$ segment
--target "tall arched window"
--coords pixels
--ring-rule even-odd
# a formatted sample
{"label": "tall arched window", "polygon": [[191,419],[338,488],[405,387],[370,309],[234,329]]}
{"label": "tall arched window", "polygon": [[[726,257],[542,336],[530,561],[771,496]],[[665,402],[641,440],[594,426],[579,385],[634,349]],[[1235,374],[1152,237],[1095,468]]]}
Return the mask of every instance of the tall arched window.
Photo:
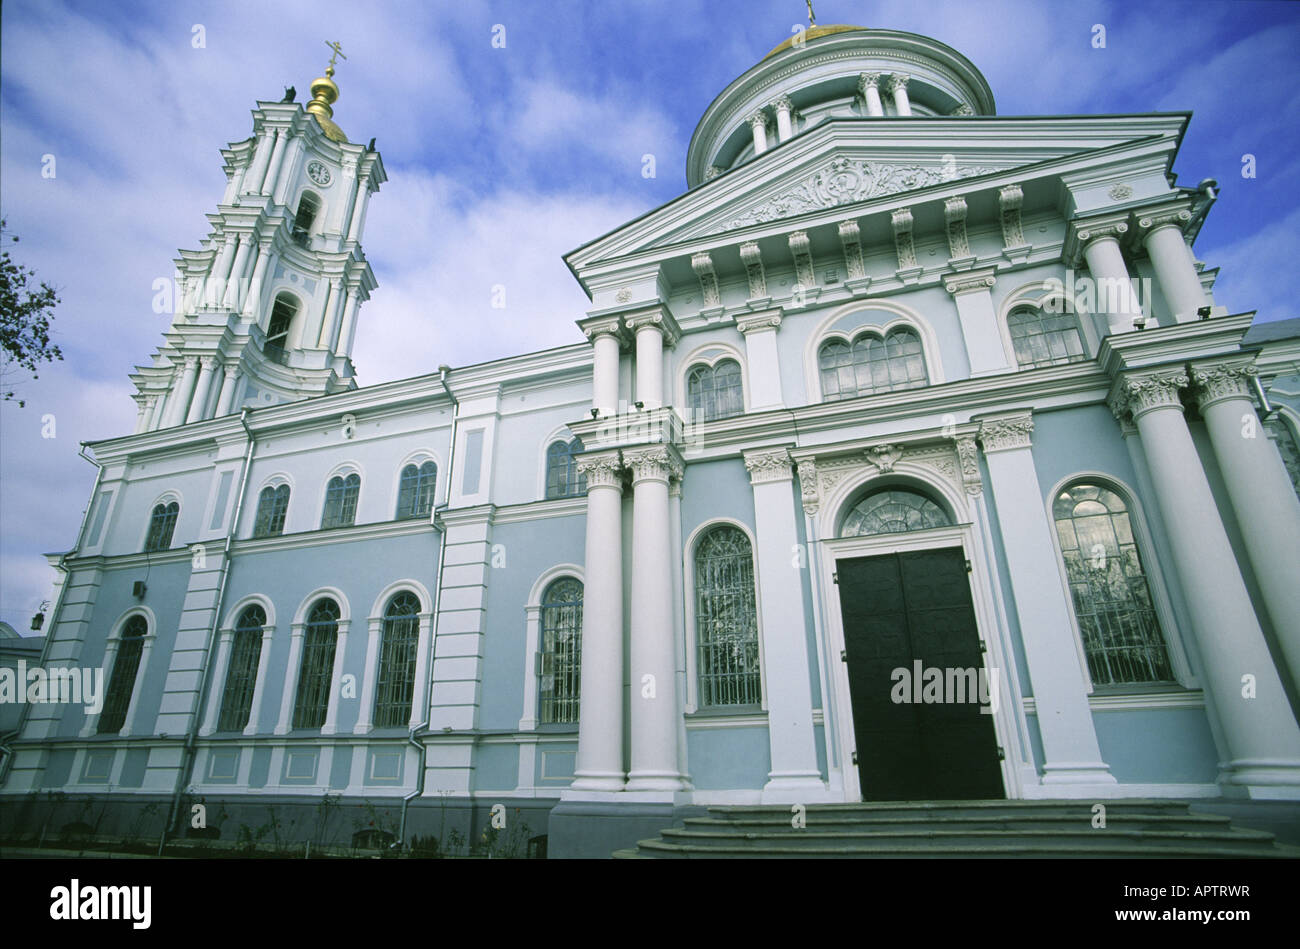
{"label": "tall arched window", "polygon": [[1032,368],[1087,360],[1076,316],[1070,312],[1054,313],[1027,306],[1017,308],[1008,315],[1007,322],[1018,365],[1022,368]]}
{"label": "tall arched window", "polygon": [[870,332],[860,335],[850,343],[835,339],[823,345],[819,352],[819,364],[824,400],[840,400],[881,392],[922,387],[929,383],[920,336],[908,327],[896,327],[883,337]]}
{"label": "tall arched window", "polygon": [[155,506],[151,515],[150,524],[144,548],[146,552],[170,549],[174,530],[179,511],[179,504],[174,501],[167,503],[161,503]]}
{"label": "tall arched window", "polygon": [[374,714],[375,727],[405,726],[409,723],[414,688],[419,626],[420,601],[415,594],[406,591],[395,594],[389,601],[384,612]]}
{"label": "tall arched window", "polygon": [[436,477],[436,464],[432,461],[427,461],[420,465],[408,464],[403,468],[400,476],[398,502],[396,517],[400,519],[428,516],[433,505]]}
{"label": "tall arched window", "polygon": [[274,361],[283,363],[286,357],[285,353],[290,327],[299,307],[298,301],[289,293],[280,293],[275,298],[263,348],[264,354]]}
{"label": "tall arched window", "polygon": [[286,483],[276,487],[267,486],[260,492],[254,528],[254,537],[279,536],[283,531],[291,489]]}
{"label": "tall arched window", "polygon": [[1060,491],[1053,504],[1053,514],[1088,666],[1094,686],[1165,682],[1175,680],[1125,502],[1118,494],[1101,484],[1077,482]]}
{"label": "tall arched window", "polygon": [[551,443],[547,450],[547,460],[546,495],[547,499],[580,496],[586,493],[587,485],[585,476],[579,473],[577,465],[577,457],[584,449],[583,443],[577,437],[570,441],[558,440]]}
{"label": "tall arched window", "polygon": [[324,724],[328,706],[338,632],[338,623],[341,613],[337,603],[329,598],[323,598],[312,605],[305,629],[293,721],[293,728],[319,728]]}
{"label": "tall arched window", "polygon": [[148,632],[148,622],[143,616],[136,615],[129,618],[122,630],[110,682],[105,696],[103,708],[97,723],[97,731],[101,734],[117,734],[123,727],[135,686],[145,638]]}
{"label": "tall arched window", "polygon": [[356,509],[359,495],[360,475],[353,473],[346,476],[335,476],[328,482],[321,528],[326,529],[351,526],[355,523]]}
{"label": "tall arched window", "polygon": [[579,579],[563,577],[551,582],[544,592],[541,605],[541,627],[540,698],[539,721],[543,723],[576,723],[579,719],[580,675],[583,587]]}
{"label": "tall arched window", "polygon": [[705,420],[719,419],[742,414],[744,410],[742,375],[739,363],[731,359],[724,359],[711,366],[702,364],[691,368],[687,378],[687,405]]}
{"label": "tall arched window", "polygon": [[906,532],[950,525],[952,521],[944,509],[920,492],[899,488],[889,488],[868,494],[853,507],[845,518],[839,535],[847,537]]}
{"label": "tall arched window", "polygon": [[700,539],[695,552],[695,606],[698,667],[699,707],[738,706],[761,704],[761,684],[754,572],[751,545],[745,533],[734,526],[721,525],[711,529]]}
{"label": "tall arched window", "polygon": [[236,623],[231,644],[231,651],[218,724],[218,732],[242,731],[248,723],[252,704],[260,656],[263,629],[266,625],[266,613],[260,605],[254,604],[243,609]]}
{"label": "tall arched window", "polygon": [[320,206],[319,200],[312,192],[304,192],[300,198],[298,207],[292,227],[292,236],[295,242],[304,247],[309,246],[311,231]]}

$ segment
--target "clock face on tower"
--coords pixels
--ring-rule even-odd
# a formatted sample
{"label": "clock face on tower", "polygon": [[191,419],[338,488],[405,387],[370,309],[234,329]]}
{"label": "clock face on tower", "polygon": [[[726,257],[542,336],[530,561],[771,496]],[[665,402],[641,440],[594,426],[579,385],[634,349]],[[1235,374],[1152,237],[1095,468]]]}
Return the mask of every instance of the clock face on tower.
{"label": "clock face on tower", "polygon": [[319,185],[324,186],[329,184],[331,180],[330,171],[325,165],[318,161],[311,161],[307,167],[307,172],[310,178]]}

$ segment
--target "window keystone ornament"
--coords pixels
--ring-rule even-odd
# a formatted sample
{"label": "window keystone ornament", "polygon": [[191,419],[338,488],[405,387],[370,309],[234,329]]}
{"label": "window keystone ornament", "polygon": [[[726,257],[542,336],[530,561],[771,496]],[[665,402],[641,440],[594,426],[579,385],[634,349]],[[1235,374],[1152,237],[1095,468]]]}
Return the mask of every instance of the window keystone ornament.
{"label": "window keystone ornament", "polygon": [[881,473],[887,473],[892,471],[896,463],[902,458],[904,451],[903,447],[888,444],[867,448],[865,454],[868,462],[872,465]]}

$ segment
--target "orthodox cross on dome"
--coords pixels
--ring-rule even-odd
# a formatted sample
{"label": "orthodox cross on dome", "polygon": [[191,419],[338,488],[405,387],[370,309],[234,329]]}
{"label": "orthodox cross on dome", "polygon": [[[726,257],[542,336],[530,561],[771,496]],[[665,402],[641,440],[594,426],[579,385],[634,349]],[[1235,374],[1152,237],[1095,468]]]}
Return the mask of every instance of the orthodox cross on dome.
{"label": "orthodox cross on dome", "polygon": [[808,15],[810,26],[815,26],[815,14],[812,0],[806,0],[806,4],[808,9]]}
{"label": "orthodox cross on dome", "polygon": [[325,45],[333,50],[333,54],[328,65],[326,72],[327,77],[332,77],[334,73],[337,58],[342,57],[345,61],[348,57],[342,53],[341,47],[341,43],[337,41],[331,42],[325,40]]}

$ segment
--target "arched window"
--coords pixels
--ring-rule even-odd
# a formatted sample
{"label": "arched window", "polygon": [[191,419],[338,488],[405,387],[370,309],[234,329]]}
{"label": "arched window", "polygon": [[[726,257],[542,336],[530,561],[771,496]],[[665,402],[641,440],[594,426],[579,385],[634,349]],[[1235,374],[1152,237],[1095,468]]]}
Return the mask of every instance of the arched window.
{"label": "arched window", "polygon": [[1300,449],[1291,426],[1286,419],[1282,418],[1279,413],[1267,423],[1268,430],[1275,436],[1275,442],[1296,494],[1300,498]]}
{"label": "arched window", "polygon": [[409,464],[404,467],[400,476],[398,501],[396,517],[401,519],[428,516],[432,509],[433,504],[436,476],[436,464],[432,461],[426,461],[421,465]]}
{"label": "arched window", "polygon": [[179,506],[176,501],[156,505],[152,511],[149,529],[144,548],[146,552],[164,550],[170,548],[179,510]]}
{"label": "arched window", "polygon": [[819,359],[823,396],[825,400],[841,400],[874,393],[922,387],[929,383],[921,341],[916,331],[906,327],[897,327],[883,337],[872,333],[861,334],[851,344],[840,340],[833,340],[820,347]]}
{"label": "arched window", "polygon": [[299,307],[297,300],[289,293],[280,293],[275,298],[262,352],[269,358],[282,364],[285,360],[285,353],[290,327]]}
{"label": "arched window", "polygon": [[277,487],[267,486],[260,493],[254,528],[254,537],[276,536],[282,534],[291,490],[287,484],[282,484]]}
{"label": "arched window", "polygon": [[744,410],[742,375],[739,363],[731,359],[724,359],[711,366],[701,364],[692,368],[688,374],[687,387],[688,406],[704,420],[719,419],[742,414]]}
{"label": "arched window", "polygon": [[1098,483],[1077,482],[1060,491],[1053,504],[1053,513],[1074,607],[1093,684],[1098,687],[1137,683],[1172,682],[1174,677],[1125,502],[1117,493]]}
{"label": "arched window", "polygon": [[695,555],[695,606],[698,666],[699,707],[737,706],[761,704],[761,686],[754,572],[751,545],[745,533],[734,526],[722,525],[708,531],[697,544]]}
{"label": "arched window", "polygon": [[396,594],[389,600],[384,613],[374,714],[374,724],[378,727],[406,726],[409,722],[414,688],[419,626],[420,601],[414,593],[404,591]]}
{"label": "arched window", "polygon": [[145,638],[148,632],[148,624],[144,616],[136,615],[128,619],[122,630],[111,679],[105,696],[103,708],[97,724],[97,731],[101,734],[118,734],[123,727],[135,686]]}
{"label": "arched window", "polygon": [[355,523],[355,518],[360,486],[360,475],[353,473],[346,476],[335,476],[328,482],[321,528],[326,529],[351,526]]}
{"label": "arched window", "polygon": [[1052,313],[1033,307],[1018,307],[1008,315],[1007,322],[1018,365],[1024,369],[1082,361],[1087,360],[1076,317],[1072,312]]}
{"label": "arched window", "polygon": [[587,488],[586,477],[578,472],[577,457],[584,449],[583,443],[577,437],[570,441],[558,440],[550,444],[547,450],[547,466],[546,495],[547,499],[585,495]]}
{"label": "arched window", "polygon": [[338,621],[341,613],[336,601],[324,597],[315,603],[310,610],[305,630],[292,728],[320,728],[324,723],[328,707],[338,631]]}
{"label": "arched window", "polygon": [[953,523],[944,509],[920,492],[897,488],[890,488],[871,493],[856,504],[847,515],[840,532],[841,536],[862,536],[905,532],[947,526]]}
{"label": "arched window", "polygon": [[298,207],[292,227],[292,236],[295,242],[304,247],[308,247],[310,242],[310,234],[320,207],[319,199],[312,192],[304,192],[300,198]]}
{"label": "arched window", "polygon": [[266,613],[260,605],[254,604],[243,609],[236,623],[231,644],[231,651],[218,724],[218,732],[242,731],[248,723],[252,704],[260,656],[263,629],[266,625]]}
{"label": "arched window", "polygon": [[540,698],[539,721],[543,723],[576,723],[579,719],[580,675],[583,584],[573,577],[563,577],[551,582],[544,592],[541,605],[541,627]]}

